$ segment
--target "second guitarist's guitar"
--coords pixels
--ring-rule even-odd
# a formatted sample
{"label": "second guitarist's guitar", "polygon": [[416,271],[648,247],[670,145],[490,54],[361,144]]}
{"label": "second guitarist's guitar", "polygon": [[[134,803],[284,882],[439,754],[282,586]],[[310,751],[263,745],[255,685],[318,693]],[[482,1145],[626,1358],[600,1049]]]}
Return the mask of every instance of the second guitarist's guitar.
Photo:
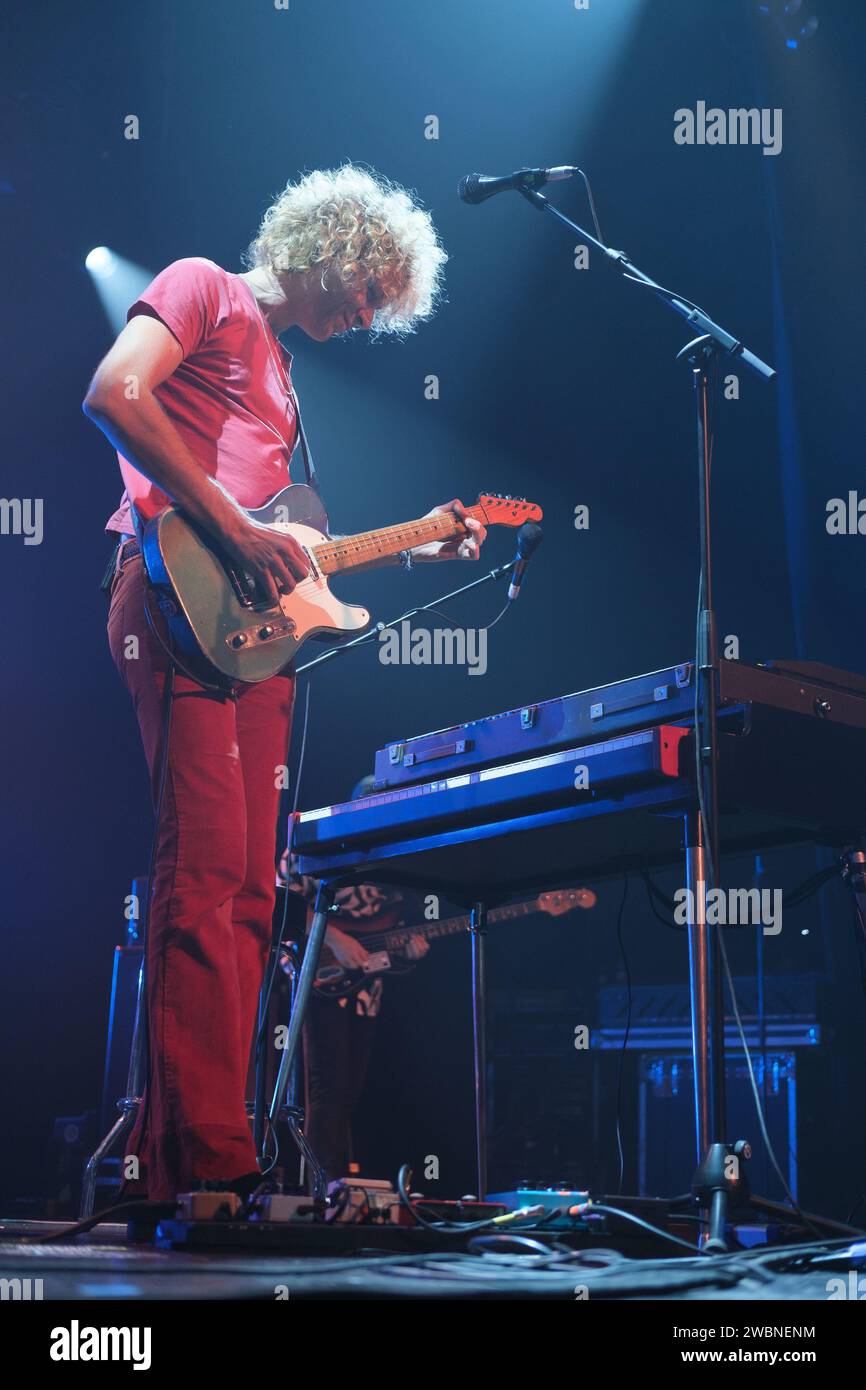
{"label": "second guitarist's guitar", "polygon": [[[401,925],[384,931],[355,931],[340,922],[340,928],[355,936],[369,953],[363,969],[351,970],[342,966],[326,945],[323,949],[314,984],[314,991],[321,996],[337,999],[354,995],[372,978],[386,974],[397,975],[408,973],[418,963],[403,954],[403,949],[412,936],[419,935],[431,940],[467,931],[470,925],[470,917],[466,915],[439,921],[410,926]],[[595,905],[596,895],[588,888],[544,892],[536,899],[490,910],[486,916],[489,925],[512,920],[539,912],[554,916],[560,916],[578,907],[588,909]],[[285,968],[288,959],[284,958],[281,962]]]}
{"label": "second guitarist's guitar", "polygon": [[[328,578],[433,541],[445,540],[468,532],[464,522],[453,513],[446,512],[334,540],[327,535],[327,519],[317,494],[304,484],[289,485],[263,508],[247,512],[253,522],[293,536],[310,562],[310,574],[274,605],[252,578],[221,551],[215,539],[185,518],[175,506],[166,507],[145,526],[142,547],[146,569],[175,647],[197,659],[202,657],[229,682],[254,683],[266,680],[287,666],[306,639],[320,636],[332,641],[358,633],[370,624],[370,614],[363,607],[344,604],[329,590]],[[495,525],[514,527],[541,520],[541,508],[524,500],[483,494],[466,513],[489,527]]]}

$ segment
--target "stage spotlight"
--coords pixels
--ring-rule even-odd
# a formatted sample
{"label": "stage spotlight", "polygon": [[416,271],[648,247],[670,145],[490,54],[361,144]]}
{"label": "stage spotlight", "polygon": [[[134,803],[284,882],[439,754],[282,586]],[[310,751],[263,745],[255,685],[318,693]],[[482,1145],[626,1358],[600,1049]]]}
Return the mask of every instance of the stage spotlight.
{"label": "stage spotlight", "polygon": [[85,266],[91,278],[93,286],[99,296],[113,332],[118,333],[125,324],[128,308],[138,297],[153,277],[153,272],[127,260],[105,246],[99,246],[91,250],[85,258]]}
{"label": "stage spotlight", "polygon": [[85,259],[85,267],[91,274],[105,278],[113,274],[116,269],[116,259],[112,252],[106,246],[99,246],[90,251]]}

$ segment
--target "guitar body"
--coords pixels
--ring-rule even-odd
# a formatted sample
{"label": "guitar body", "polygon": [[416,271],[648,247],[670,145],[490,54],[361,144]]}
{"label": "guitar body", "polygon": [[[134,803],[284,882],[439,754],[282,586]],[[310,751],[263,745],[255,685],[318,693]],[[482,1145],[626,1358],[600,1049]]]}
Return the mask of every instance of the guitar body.
{"label": "guitar body", "polygon": [[[350,969],[340,964],[327,944],[323,946],[313,986],[314,991],[319,997],[332,999],[351,998],[377,977],[385,976],[398,977],[411,973],[420,962],[416,959],[411,959],[398,948],[387,949],[384,944],[372,943],[364,969]],[[353,927],[350,933],[365,945],[364,932]]]}
{"label": "guitar body", "polygon": [[291,484],[264,507],[247,512],[252,520],[293,536],[310,555],[315,573],[274,606],[204,531],[187,521],[174,505],[162,510],[145,528],[142,548],[146,569],[175,647],[193,658],[202,656],[230,683],[255,683],[268,679],[289,665],[302,643],[310,637],[325,636],[332,642],[359,632],[370,624],[368,610],[343,603],[331,592],[326,578],[317,571],[311,557],[314,547],[328,541],[328,520],[317,494],[304,484]]}
{"label": "guitar body", "polygon": [[349,970],[339,964],[333,955],[328,959],[323,958],[319,964],[313,988],[316,995],[323,998],[339,999],[352,997],[363,989],[374,979],[385,975],[396,976],[406,975],[415,969],[419,962],[382,951],[371,953],[366,970]]}

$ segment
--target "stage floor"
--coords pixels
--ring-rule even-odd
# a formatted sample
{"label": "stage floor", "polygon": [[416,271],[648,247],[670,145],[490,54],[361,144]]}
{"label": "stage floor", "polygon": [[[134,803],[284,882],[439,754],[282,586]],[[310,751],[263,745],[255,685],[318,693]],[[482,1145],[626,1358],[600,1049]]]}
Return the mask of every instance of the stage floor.
{"label": "stage floor", "polygon": [[[19,1297],[49,1301],[233,1300],[410,1299],[492,1299],[736,1301],[817,1300],[852,1297],[843,1286],[854,1263],[850,1240],[759,1248],[725,1255],[658,1257],[648,1241],[625,1254],[598,1240],[583,1248],[567,1249],[562,1241],[552,1244],[549,1255],[468,1253],[466,1235],[443,1250],[438,1236],[404,1230],[403,1236],[425,1235],[414,1250],[376,1249],[377,1227],[352,1229],[354,1252],[335,1254],[332,1229],[326,1232],[329,1249],[310,1254],[310,1234],[304,1233],[305,1252],[214,1249],[200,1252],[164,1249],[130,1242],[126,1225],[108,1224],[66,1243],[52,1239],[65,1227],[57,1222],[0,1222],[0,1280],[21,1281]],[[810,1254],[833,1260],[807,1269]],[[554,1241],[549,1230],[542,1239]]]}

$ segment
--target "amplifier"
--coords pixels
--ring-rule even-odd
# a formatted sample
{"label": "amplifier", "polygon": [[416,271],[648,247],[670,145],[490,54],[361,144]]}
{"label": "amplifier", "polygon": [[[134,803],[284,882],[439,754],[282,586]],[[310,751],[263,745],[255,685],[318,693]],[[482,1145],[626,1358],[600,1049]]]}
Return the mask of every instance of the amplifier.
{"label": "amplifier", "polygon": [[[620,1050],[624,1044],[631,1050],[644,1051],[648,1048],[676,1051],[689,1048],[691,1035],[689,990],[686,984],[633,985],[631,995],[630,1024],[626,1041],[626,1024],[630,998],[624,986],[605,986],[598,991],[598,1026],[592,1029],[592,1047],[601,1050]],[[735,977],[734,986],[744,1031],[750,1048],[786,1049],[818,1046],[822,1040],[819,1018],[818,979],[813,975],[766,976],[763,986],[763,1026],[759,1015],[758,983],[754,977]],[[735,1020],[731,1014],[725,1021],[725,1046],[736,1051],[741,1045]]]}
{"label": "amplifier", "polygon": [[[693,1122],[694,1082],[692,1057],[686,1054],[657,1056],[646,1054],[639,1059],[638,1142],[639,1192],[645,1194],[688,1192],[695,1164]],[[752,1060],[768,1133],[784,1176],[796,1198],[798,1187],[798,1140],[797,1063],[794,1052],[779,1051],[753,1056]],[[745,1056],[731,1052],[726,1055],[726,1096],[728,1132],[732,1139],[756,1134],[757,1127],[754,1100]],[[763,1143],[758,1142],[749,1169],[751,1186],[765,1197],[784,1202],[785,1192],[767,1159]]]}

